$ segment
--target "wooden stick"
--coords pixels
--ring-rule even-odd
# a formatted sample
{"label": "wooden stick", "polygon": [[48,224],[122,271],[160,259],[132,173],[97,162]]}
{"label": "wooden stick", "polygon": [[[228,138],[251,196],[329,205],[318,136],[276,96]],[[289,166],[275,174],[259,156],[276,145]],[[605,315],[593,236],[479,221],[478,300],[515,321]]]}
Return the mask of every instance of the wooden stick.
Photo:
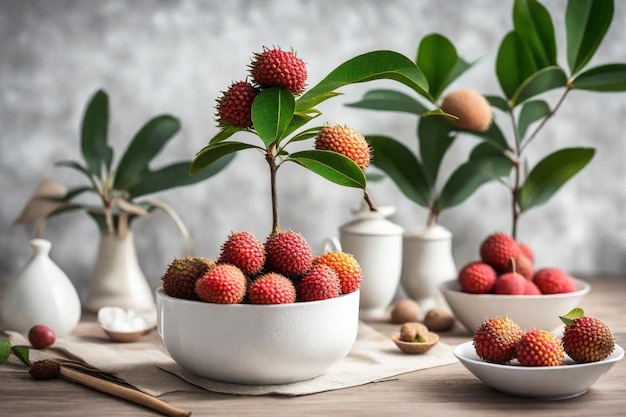
{"label": "wooden stick", "polygon": [[71,381],[91,388],[107,394],[133,402],[154,410],[171,417],[187,417],[191,415],[191,411],[183,410],[175,407],[163,401],[137,390],[125,387],[102,379],[61,366],[60,369],[60,376]]}

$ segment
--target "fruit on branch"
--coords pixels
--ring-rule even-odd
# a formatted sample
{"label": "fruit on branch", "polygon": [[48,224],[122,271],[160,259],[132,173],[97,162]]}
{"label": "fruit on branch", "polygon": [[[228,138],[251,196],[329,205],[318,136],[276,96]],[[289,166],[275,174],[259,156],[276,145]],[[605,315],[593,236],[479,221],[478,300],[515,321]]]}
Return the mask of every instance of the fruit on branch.
{"label": "fruit on branch", "polygon": [[262,89],[274,87],[285,87],[295,95],[301,94],[305,88],[307,76],[308,76],[305,62],[301,59],[297,57],[295,53],[290,51],[284,51],[278,48],[271,49],[265,48],[263,52],[254,54],[249,71],[252,76],[254,83]]}
{"label": "fruit on branch", "polygon": [[333,125],[325,125],[319,132],[315,138],[315,149],[333,151],[341,154],[351,159],[363,170],[367,167],[371,159],[371,149],[369,144],[364,137],[357,131],[347,126]]}
{"label": "fruit on branch", "polygon": [[259,89],[244,81],[234,83],[217,99],[216,110],[217,125],[222,127],[230,125],[243,128],[252,128],[253,126],[251,111],[254,100],[260,91]]}
{"label": "fruit on branch", "polygon": [[471,89],[460,89],[451,92],[446,95],[442,101],[440,108],[445,112],[458,117],[458,119],[449,119],[450,123],[457,128],[465,130],[483,132],[489,129],[492,121],[492,115],[490,105],[486,98],[481,94]]}

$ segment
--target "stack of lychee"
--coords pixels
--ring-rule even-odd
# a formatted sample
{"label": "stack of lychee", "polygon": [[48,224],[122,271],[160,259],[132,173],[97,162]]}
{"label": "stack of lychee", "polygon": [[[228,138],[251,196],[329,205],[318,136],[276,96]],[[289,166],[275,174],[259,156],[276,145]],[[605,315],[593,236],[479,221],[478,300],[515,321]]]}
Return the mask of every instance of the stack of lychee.
{"label": "stack of lychee", "polygon": [[458,279],[462,291],[474,294],[531,295],[567,293],[576,291],[576,284],[573,278],[562,269],[554,267],[548,267],[535,270],[533,252],[529,246],[517,242],[509,235],[502,233],[494,233],[486,238],[481,244],[479,253],[482,260],[468,263],[459,272]]}
{"label": "stack of lychee", "polygon": [[476,330],[473,337],[473,344],[477,355],[482,359],[491,363],[506,364],[516,359],[521,366],[557,366],[565,363],[565,352],[575,363],[584,363],[601,361],[610,356],[615,346],[615,339],[609,327],[603,322],[597,318],[582,315],[573,319],[561,317],[566,326],[561,339],[551,332],[541,329],[524,330],[516,323],[507,317],[502,316],[490,318],[484,321]]}
{"label": "stack of lychee", "polygon": [[238,303],[265,304],[283,304],[330,299],[358,290],[363,277],[361,267],[352,255],[344,252],[330,252],[314,257],[312,249],[301,234],[291,231],[280,231],[270,235],[263,243],[247,231],[231,233],[223,244],[217,262],[201,257],[174,258],[162,278],[163,290],[168,296],[211,303],[231,304]]}

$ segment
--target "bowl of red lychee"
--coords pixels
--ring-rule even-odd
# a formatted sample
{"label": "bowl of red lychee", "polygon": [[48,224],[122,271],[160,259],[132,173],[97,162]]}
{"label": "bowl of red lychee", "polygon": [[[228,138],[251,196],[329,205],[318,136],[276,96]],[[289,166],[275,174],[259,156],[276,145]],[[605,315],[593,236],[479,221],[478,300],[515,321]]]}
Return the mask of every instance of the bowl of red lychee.
{"label": "bowl of red lychee", "polygon": [[590,387],[624,357],[624,349],[615,343],[615,339],[608,325],[598,318],[584,315],[583,309],[577,308],[560,318],[565,326],[557,334],[540,328],[524,329],[511,319],[505,316],[490,317],[484,320],[475,330],[472,340],[459,345],[454,350],[454,354],[468,370],[487,385],[499,391],[519,396],[556,400],[576,397],[587,392]]}
{"label": "bowl of red lychee", "polygon": [[547,267],[537,268],[534,263],[534,254],[528,246],[518,243],[511,237],[503,233],[494,233],[486,238],[480,245],[480,259],[464,265],[460,270],[457,278],[442,283],[438,286],[456,318],[469,330],[475,329],[488,317],[503,315],[511,318],[524,328],[532,328],[553,329],[560,325],[559,316],[577,307],[586,294],[591,290],[588,282],[573,277],[559,267]]}
{"label": "bowl of red lychee", "polygon": [[263,243],[247,231],[231,233],[223,244],[216,262],[199,256],[173,259],[162,277],[162,285],[157,291],[157,305],[158,333],[162,343],[172,358],[184,369],[207,379],[232,383],[254,385],[285,384],[311,379],[324,373],[348,354],[356,340],[359,309],[359,288],[363,273],[353,255],[343,252],[329,252],[316,256],[302,235],[292,231],[281,231],[271,234]]}

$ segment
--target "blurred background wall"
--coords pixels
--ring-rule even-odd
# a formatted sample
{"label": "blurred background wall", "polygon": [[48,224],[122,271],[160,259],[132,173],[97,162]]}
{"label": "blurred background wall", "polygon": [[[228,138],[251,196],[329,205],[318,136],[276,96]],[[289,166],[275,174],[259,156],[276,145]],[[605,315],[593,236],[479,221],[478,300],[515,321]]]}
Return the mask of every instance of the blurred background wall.
{"label": "blurred background wall", "polygon": [[[245,78],[250,57],[267,45],[293,49],[308,63],[309,85],[314,85],[339,64],[360,53],[378,49],[392,49],[413,58],[422,36],[437,31],[451,39],[464,59],[481,61],[451,87],[472,87],[486,94],[500,93],[492,68],[500,39],[512,28],[512,1],[484,0],[435,2],[422,0],[350,0],[328,1],[293,0],[167,1],[0,0],[0,285],[14,278],[30,256],[29,243],[32,227],[11,225],[41,179],[54,178],[74,187],[84,182],[76,172],[53,166],[57,160],[79,160],[79,126],[87,99],[100,87],[110,93],[110,139],[119,156],[131,137],[150,117],[167,112],[181,119],[183,129],[158,158],[158,164],[193,156],[217,131],[213,117],[215,100],[231,83]],[[590,165],[562,189],[550,203],[530,211],[521,218],[519,237],[535,249],[538,266],[559,266],[575,274],[626,273],[626,95],[573,92],[527,152],[532,164],[554,149],[569,146],[593,146],[598,150]],[[247,230],[262,238],[271,230],[269,183],[265,161],[257,152],[242,152],[225,171],[201,184],[156,195],[175,208],[191,231],[197,254],[215,258],[229,231]],[[350,211],[361,204],[361,192],[336,186],[295,165],[281,169],[278,181],[282,226],[302,232],[317,252],[326,236],[337,234],[339,226],[351,219]],[[500,184],[493,183],[483,187],[463,205],[443,213],[439,222],[454,233],[453,253],[458,266],[477,258],[479,241],[494,231],[510,231],[509,194]],[[43,235],[53,243],[51,256],[82,291],[96,257],[98,229],[85,213],[74,212],[50,220]],[[415,118],[405,115],[356,110],[343,105],[358,100],[366,90],[376,87],[402,87],[382,81],[342,89],[343,97],[322,104],[322,122],[348,124],[365,134],[387,134],[415,147]],[[174,224],[160,211],[134,223],[140,263],[154,288],[171,258],[184,255],[184,242]],[[390,180],[370,184],[370,193],[378,205],[394,205],[398,212],[391,219],[407,229],[423,226],[427,212],[404,197]],[[614,23],[592,63],[626,62],[626,3],[616,1]],[[561,59],[564,63],[564,0],[544,2],[553,15]],[[449,172],[477,142],[463,135],[445,161],[443,170]]]}

